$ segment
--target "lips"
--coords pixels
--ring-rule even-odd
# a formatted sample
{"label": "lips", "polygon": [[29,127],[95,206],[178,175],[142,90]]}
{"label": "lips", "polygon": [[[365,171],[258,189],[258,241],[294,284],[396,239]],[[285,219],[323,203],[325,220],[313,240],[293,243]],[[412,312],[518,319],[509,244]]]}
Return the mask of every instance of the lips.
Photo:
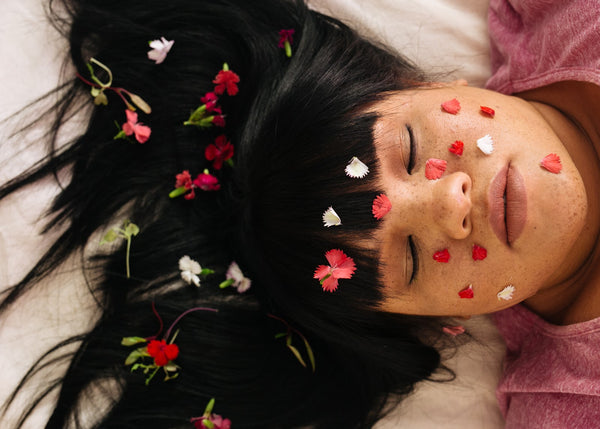
{"label": "lips", "polygon": [[489,219],[492,230],[501,242],[511,245],[516,241],[523,231],[527,218],[527,197],[523,178],[517,170],[509,165],[500,170],[493,179],[490,185],[488,196],[488,201],[490,210]]}

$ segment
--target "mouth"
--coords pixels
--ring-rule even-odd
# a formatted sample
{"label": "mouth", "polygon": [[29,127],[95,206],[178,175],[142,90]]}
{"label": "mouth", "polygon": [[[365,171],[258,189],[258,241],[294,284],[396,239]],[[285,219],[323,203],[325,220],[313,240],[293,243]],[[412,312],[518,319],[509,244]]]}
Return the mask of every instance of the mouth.
{"label": "mouth", "polygon": [[498,172],[492,181],[490,185],[488,197],[489,209],[490,209],[489,218],[490,225],[493,231],[500,241],[510,246],[516,241],[523,231],[526,222],[527,214],[527,200],[523,178],[517,170],[509,164]]}

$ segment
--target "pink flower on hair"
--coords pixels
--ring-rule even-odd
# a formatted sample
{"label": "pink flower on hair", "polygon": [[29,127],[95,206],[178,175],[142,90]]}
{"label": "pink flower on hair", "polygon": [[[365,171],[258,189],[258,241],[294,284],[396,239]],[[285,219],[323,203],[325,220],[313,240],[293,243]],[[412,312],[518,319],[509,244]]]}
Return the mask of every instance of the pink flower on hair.
{"label": "pink flower on hair", "polygon": [[185,170],[181,173],[176,175],[176,179],[175,188],[185,187],[185,189],[189,191],[184,196],[185,199],[190,200],[195,198],[195,193],[193,184],[189,170]]}
{"label": "pink flower on hair", "polygon": [[352,258],[347,256],[344,252],[338,249],[332,249],[326,252],[325,256],[330,265],[319,265],[314,272],[314,278],[319,280],[324,291],[331,292],[335,291],[338,288],[338,279],[351,279],[356,269],[356,266]]}
{"label": "pink flower on hair", "polygon": [[162,37],[159,39],[149,42],[149,45],[152,49],[148,51],[147,55],[149,59],[155,61],[155,64],[161,64],[165,59],[170,50],[175,42],[172,40],[170,41]]}
{"label": "pink flower on hair", "polygon": [[127,122],[122,125],[122,129],[126,136],[130,136],[134,134],[137,141],[142,144],[146,142],[149,138],[151,133],[150,127],[149,127],[137,122],[138,120],[138,114],[128,109],[125,111],[127,118]]}
{"label": "pink flower on hair", "polygon": [[172,360],[176,359],[179,353],[179,349],[177,345],[173,344],[167,344],[165,340],[151,340],[147,346],[147,351],[150,356],[154,358],[154,362],[156,366],[164,366],[168,364]]}
{"label": "pink flower on hair", "polygon": [[213,161],[213,169],[219,170],[222,168],[223,162],[227,161],[232,158],[234,152],[234,148],[232,144],[227,140],[225,135],[220,135],[215,139],[214,143],[208,145],[205,150],[205,156],[208,161]]}
{"label": "pink flower on hair", "polygon": [[293,29],[283,29],[279,31],[279,35],[280,37],[278,45],[279,48],[284,48],[285,46],[285,42],[292,43],[293,43],[293,35],[296,31]]}
{"label": "pink flower on hair", "polygon": [[384,216],[391,210],[392,206],[390,201],[385,194],[381,194],[375,198],[372,205],[372,213],[376,219],[380,220]]}
{"label": "pink flower on hair", "polygon": [[227,64],[224,64],[223,69],[219,71],[213,82],[216,85],[214,89],[214,94],[220,95],[226,92],[231,96],[236,95],[239,90],[237,84],[240,80],[239,76],[235,73],[229,69]]}
{"label": "pink flower on hair", "polygon": [[205,191],[215,191],[220,189],[220,185],[216,177],[208,173],[208,170],[203,171],[205,172],[199,174],[193,181],[193,185]]}
{"label": "pink flower on hair", "polygon": [[[206,105],[206,111],[210,113],[215,111],[216,105],[218,99],[217,95],[213,92],[208,92],[202,97],[201,98],[201,102]],[[221,113],[220,110],[219,113]]]}
{"label": "pink flower on hair", "polygon": [[[219,415],[215,414],[212,414],[208,417],[201,417],[197,419],[192,419],[195,429],[231,429],[231,422],[228,418],[223,418]],[[205,423],[210,421],[210,424]]]}

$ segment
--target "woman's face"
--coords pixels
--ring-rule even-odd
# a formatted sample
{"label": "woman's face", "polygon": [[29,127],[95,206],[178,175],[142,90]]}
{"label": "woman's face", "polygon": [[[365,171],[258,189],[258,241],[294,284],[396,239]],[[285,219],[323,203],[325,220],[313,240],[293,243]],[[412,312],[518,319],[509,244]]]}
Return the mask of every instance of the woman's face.
{"label": "woman's face", "polygon": [[[586,223],[587,201],[583,181],[569,153],[554,130],[531,104],[518,98],[460,85],[398,92],[376,105],[375,109],[381,116],[375,127],[376,149],[381,168],[382,186],[392,205],[391,211],[384,216],[378,238],[386,295],[382,310],[408,314],[455,316],[489,313],[515,304],[569,278],[590,249],[580,249],[580,236]],[[541,167],[542,159],[552,153],[560,157],[562,169],[557,175]],[[436,169],[427,169],[427,161],[432,159],[446,161],[445,169],[439,179],[428,178]],[[478,148],[477,140],[487,135],[493,140],[493,152],[488,155]],[[441,103],[456,98],[462,107],[456,115],[441,109]],[[456,140],[465,143],[462,155],[453,154],[449,149]],[[494,118],[482,112],[479,106],[487,106],[495,110]],[[497,297],[502,290],[508,298],[510,286],[515,287],[511,299]],[[474,260],[474,249],[480,259]],[[443,262],[446,251],[450,258]]]}

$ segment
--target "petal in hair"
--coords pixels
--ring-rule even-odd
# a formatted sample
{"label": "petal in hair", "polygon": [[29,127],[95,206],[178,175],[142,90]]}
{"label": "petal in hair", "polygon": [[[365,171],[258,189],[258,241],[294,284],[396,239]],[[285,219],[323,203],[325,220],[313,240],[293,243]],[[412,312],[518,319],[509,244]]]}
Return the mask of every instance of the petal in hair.
{"label": "petal in hair", "polygon": [[353,157],[348,164],[345,169],[347,175],[352,178],[363,178],[369,173],[369,169],[367,165],[366,165],[356,157]]}
{"label": "petal in hair", "polygon": [[502,291],[498,292],[497,296],[499,300],[510,300],[513,298],[513,294],[516,288],[512,285],[507,285]]}
{"label": "petal in hair", "polygon": [[339,216],[332,207],[329,207],[323,214],[322,218],[324,225],[324,226],[329,227],[334,226],[338,226],[342,224],[341,219]]}
{"label": "petal in hair", "polygon": [[457,114],[460,110],[461,107],[459,101],[455,98],[450,100],[449,100],[442,103],[441,106],[443,110],[451,114]]}
{"label": "petal in hair", "polygon": [[326,252],[325,256],[330,266],[323,265],[319,265],[315,270],[313,277],[319,280],[324,291],[331,292],[337,290],[339,279],[351,279],[356,269],[356,265],[352,258],[347,256],[344,252],[338,249],[332,249]]}
{"label": "petal in hair", "polygon": [[493,152],[494,148],[493,145],[494,143],[492,137],[489,135],[485,135],[485,136],[477,140],[477,146],[484,154],[489,155]]}
{"label": "petal in hair", "polygon": [[385,194],[381,194],[375,198],[372,205],[372,213],[377,220],[381,219],[391,210],[392,206],[390,201]]}
{"label": "petal in hair", "polygon": [[458,293],[459,297],[463,299],[472,299],[474,296],[473,289],[472,285],[470,285],[466,288],[465,288]]}
{"label": "petal in hair", "polygon": [[552,173],[557,174],[562,170],[562,166],[559,155],[552,153],[543,158],[541,162],[541,167]]}
{"label": "petal in hair", "polygon": [[426,161],[425,170],[425,175],[427,179],[431,180],[435,180],[440,179],[446,169],[447,161],[439,159],[431,158]]}

